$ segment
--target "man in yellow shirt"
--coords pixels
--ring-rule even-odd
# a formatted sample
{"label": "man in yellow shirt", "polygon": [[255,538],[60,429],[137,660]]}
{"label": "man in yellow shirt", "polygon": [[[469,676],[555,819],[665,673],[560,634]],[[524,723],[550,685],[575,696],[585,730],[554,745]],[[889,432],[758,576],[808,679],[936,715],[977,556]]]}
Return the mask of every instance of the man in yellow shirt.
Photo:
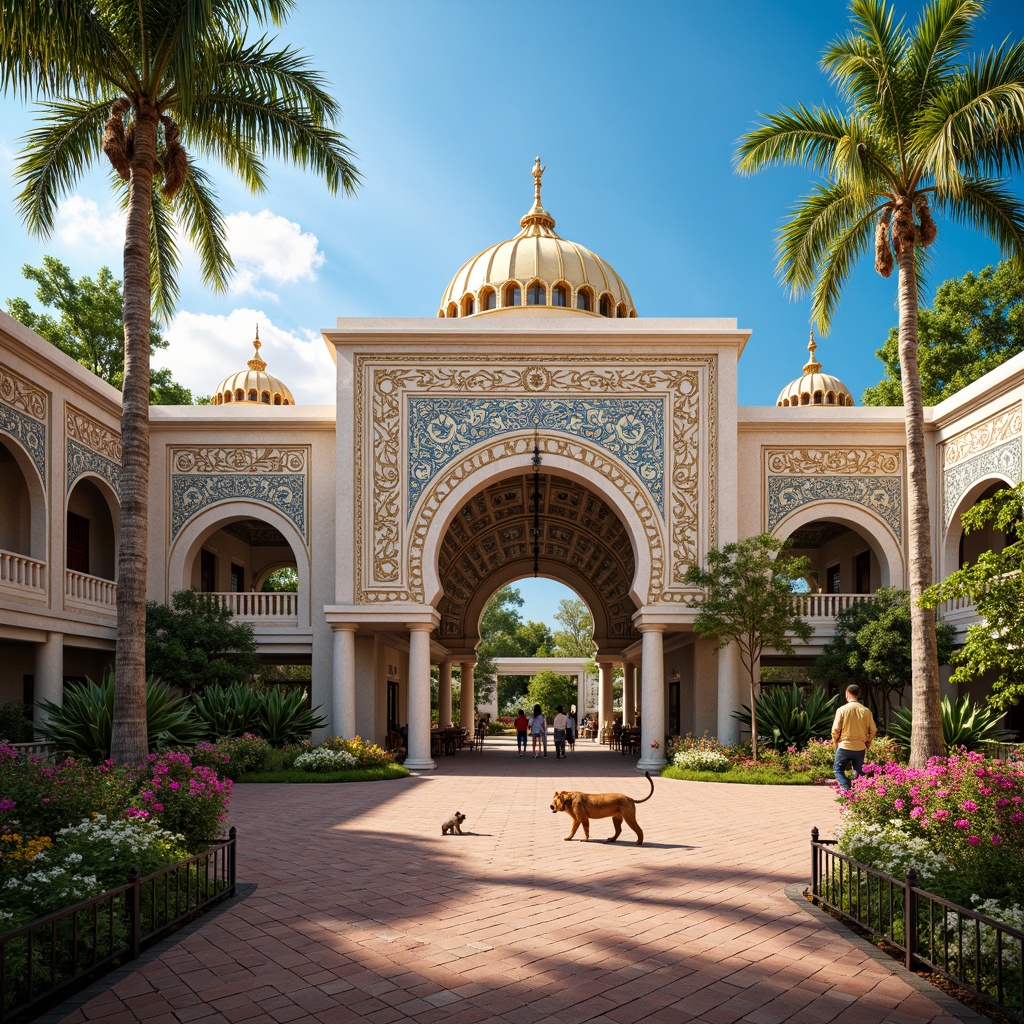
{"label": "man in yellow shirt", "polygon": [[846,704],[837,710],[832,728],[832,739],[835,746],[834,773],[842,791],[850,791],[851,783],[846,774],[846,768],[851,766],[854,778],[862,777],[865,754],[870,747],[877,730],[870,710],[859,702],[860,687],[852,683],[846,690]]}

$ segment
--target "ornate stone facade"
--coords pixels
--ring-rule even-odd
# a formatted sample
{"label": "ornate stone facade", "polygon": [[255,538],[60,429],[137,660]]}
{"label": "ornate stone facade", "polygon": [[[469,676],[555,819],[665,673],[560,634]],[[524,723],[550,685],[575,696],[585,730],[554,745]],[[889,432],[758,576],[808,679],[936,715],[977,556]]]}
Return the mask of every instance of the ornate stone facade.
{"label": "ornate stone facade", "polygon": [[246,447],[242,446],[203,446],[170,449],[170,521],[172,539],[199,512],[216,503],[233,499],[261,502],[277,510],[294,524],[304,539],[308,539],[308,482],[309,446]]}
{"label": "ornate stone facade", "polygon": [[16,440],[27,453],[36,467],[44,484],[47,478],[47,425],[48,397],[46,393],[9,368],[0,364],[0,430]]}
{"label": "ornate stone facade", "polygon": [[66,406],[66,487],[69,494],[77,479],[84,474],[91,473],[99,476],[109,484],[115,493],[119,495],[119,479],[122,450],[120,435],[74,407]]}
{"label": "ornate stone facade", "polygon": [[765,529],[771,533],[787,515],[805,506],[821,501],[839,501],[860,505],[889,527],[896,539],[901,541],[903,533],[903,453],[901,449],[848,447],[818,448],[798,446],[786,448],[763,448],[764,508]]}

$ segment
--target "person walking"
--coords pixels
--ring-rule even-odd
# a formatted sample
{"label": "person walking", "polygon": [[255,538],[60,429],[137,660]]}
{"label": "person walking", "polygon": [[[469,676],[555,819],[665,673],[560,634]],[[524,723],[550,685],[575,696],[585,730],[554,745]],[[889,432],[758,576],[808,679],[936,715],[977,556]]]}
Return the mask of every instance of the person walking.
{"label": "person walking", "polygon": [[518,756],[524,757],[527,749],[527,739],[529,728],[529,722],[522,708],[520,708],[514,721],[514,727],[516,731],[516,736]]}
{"label": "person walking", "polygon": [[567,717],[564,713],[564,709],[562,705],[556,706],[556,714],[553,720],[554,738],[554,743],[556,755],[556,759],[565,758],[565,752]]}
{"label": "person walking", "polygon": [[572,706],[567,716],[566,737],[566,742],[570,749],[574,749],[574,745],[576,734],[576,724],[575,715],[573,709],[576,706]]}
{"label": "person walking", "polygon": [[[529,720],[529,729],[532,740],[534,757],[539,758],[542,747],[546,748],[546,738],[547,722],[539,703],[534,705],[533,714]],[[544,748],[542,756],[547,757],[547,752]]]}
{"label": "person walking", "polygon": [[854,779],[862,777],[866,751],[870,748],[877,730],[871,711],[859,702],[860,688],[852,683],[845,691],[846,703],[837,710],[832,728],[832,739],[835,746],[834,773],[841,790],[850,791],[851,782],[846,773],[847,766],[852,769]]}

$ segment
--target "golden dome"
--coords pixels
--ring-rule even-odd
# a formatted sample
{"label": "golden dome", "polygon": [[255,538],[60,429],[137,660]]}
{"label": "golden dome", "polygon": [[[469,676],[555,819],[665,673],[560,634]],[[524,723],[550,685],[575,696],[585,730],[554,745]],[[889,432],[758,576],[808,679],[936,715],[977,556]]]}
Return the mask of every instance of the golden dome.
{"label": "golden dome", "polygon": [[254,357],[247,362],[248,369],[228,376],[219,383],[210,404],[219,405],[265,405],[286,406],[295,405],[295,400],[289,389],[277,378],[265,372],[267,363],[258,356],[261,345],[257,324],[254,346]]}
{"label": "golden dome", "polygon": [[821,364],[815,360],[816,345],[812,328],[808,345],[809,361],[803,366],[803,376],[791,382],[781,391],[777,400],[777,406],[838,406],[847,407],[855,405],[852,394],[843,382],[834,376],[821,373]]}
{"label": "golden dome", "polygon": [[473,315],[532,312],[547,315],[578,314],[618,318],[637,316],[628,288],[613,268],[603,259],[584,247],[560,237],[554,230],[555,220],[541,205],[541,179],[545,169],[537,156],[533,170],[535,196],[533,207],[520,221],[522,230],[514,237],[487,248],[466,262],[454,276],[445,292],[437,316],[442,317],[464,317]]}

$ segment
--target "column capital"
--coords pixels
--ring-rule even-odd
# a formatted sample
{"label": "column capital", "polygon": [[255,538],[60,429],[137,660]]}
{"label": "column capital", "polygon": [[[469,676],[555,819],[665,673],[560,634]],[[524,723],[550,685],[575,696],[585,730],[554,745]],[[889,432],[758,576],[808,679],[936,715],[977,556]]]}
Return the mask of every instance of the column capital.
{"label": "column capital", "polygon": [[635,624],[637,629],[640,633],[654,632],[663,633],[668,629],[668,624],[663,622],[640,622]]}
{"label": "column capital", "polygon": [[435,624],[430,621],[412,621],[405,624],[407,629],[411,632],[430,632],[435,628]]}
{"label": "column capital", "polygon": [[360,628],[358,623],[350,622],[329,622],[330,629],[335,632],[349,632],[354,633]]}

